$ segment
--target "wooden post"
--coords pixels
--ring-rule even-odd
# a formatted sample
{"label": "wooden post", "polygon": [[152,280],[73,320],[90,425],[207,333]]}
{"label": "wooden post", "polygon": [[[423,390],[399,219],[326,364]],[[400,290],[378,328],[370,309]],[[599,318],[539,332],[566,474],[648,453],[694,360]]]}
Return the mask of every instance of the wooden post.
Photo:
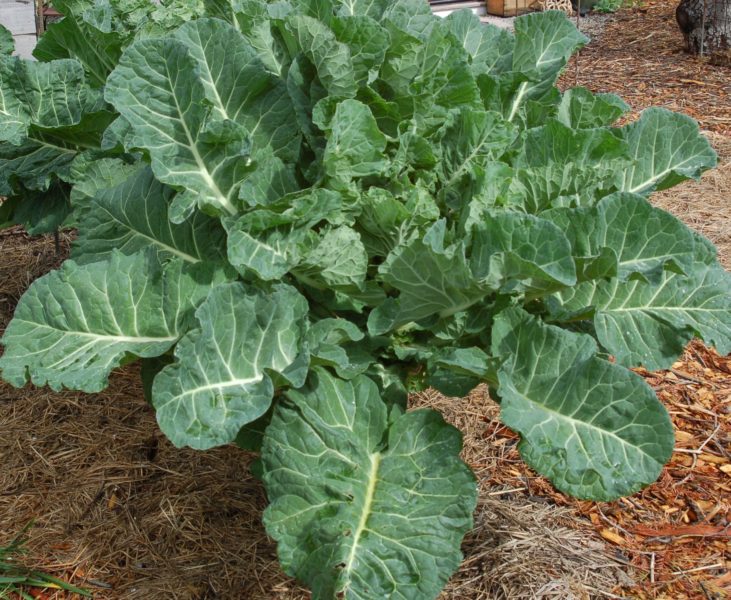
{"label": "wooden post", "polygon": [[34,0],[35,13],[36,27],[36,34],[37,38],[41,36],[45,31],[45,25],[43,12],[44,4],[44,0]]}

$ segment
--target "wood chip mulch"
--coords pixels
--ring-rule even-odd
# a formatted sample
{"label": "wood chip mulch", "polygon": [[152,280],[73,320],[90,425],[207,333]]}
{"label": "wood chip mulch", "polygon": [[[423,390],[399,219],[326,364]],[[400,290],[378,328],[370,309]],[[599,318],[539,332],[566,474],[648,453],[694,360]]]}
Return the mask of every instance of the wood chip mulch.
{"label": "wood chip mulch", "polygon": [[[637,370],[653,386],[671,414],[676,432],[676,450],[658,482],[635,496],[612,503],[577,502],[555,492],[543,478],[529,478],[517,462],[512,470],[531,483],[531,493],[549,496],[559,505],[573,505],[578,513],[589,519],[596,532],[616,548],[617,556],[637,568],[641,576],[636,585],[612,591],[619,597],[677,600],[692,599],[719,600],[731,597],[731,376],[731,357],[723,357],[694,342],[671,370],[655,373]],[[623,98],[632,108],[631,118],[647,106],[660,106],[689,115],[699,121],[702,131],[716,133],[714,146],[727,146],[731,135],[731,68],[713,65],[706,59],[688,55],[675,20],[676,1],[652,0],[605,19],[595,32],[587,21],[587,32],[592,41],[569,66],[561,81],[564,87],[582,85],[596,92],[612,92]],[[680,204],[684,191],[703,184],[692,184],[666,192],[662,204],[698,229],[704,226]],[[719,205],[717,214],[726,229],[731,218],[731,197]],[[728,261],[724,231],[715,237],[724,263]],[[516,479],[501,482],[515,487]]]}
{"label": "wood chip mulch", "polygon": [[636,111],[649,106],[660,106],[687,114],[696,119],[704,130],[731,135],[731,68],[712,65],[709,60],[689,55],[675,19],[676,1],[650,0],[637,8],[622,11],[603,22],[601,30],[595,34],[587,19],[586,27],[579,25],[593,39],[578,55],[578,70],[575,60],[570,64],[562,80],[564,86],[584,86],[595,92],[611,92],[617,94]]}
{"label": "wood chip mulch", "polygon": [[[548,481],[535,475],[520,462],[516,447],[502,457],[504,467],[496,470],[486,485],[521,491],[530,496],[549,497],[557,506],[571,506],[585,521],[577,518],[573,526],[582,527],[588,524],[615,549],[615,557],[633,567],[638,576],[635,585],[606,591],[620,597],[674,600],[727,598],[731,590],[731,420],[731,357],[722,357],[698,343],[692,343],[671,370],[651,373],[641,369],[637,370],[653,387],[670,412],[675,427],[676,451],[657,482],[634,496],[609,503],[577,501],[555,491]],[[517,445],[517,436],[501,425],[497,419],[489,418],[485,434],[492,444]]]}

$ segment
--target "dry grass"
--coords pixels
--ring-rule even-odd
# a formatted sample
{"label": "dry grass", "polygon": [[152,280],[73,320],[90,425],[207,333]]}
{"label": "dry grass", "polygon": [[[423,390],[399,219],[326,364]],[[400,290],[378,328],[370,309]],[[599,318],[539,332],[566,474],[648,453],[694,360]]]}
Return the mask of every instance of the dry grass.
{"label": "dry grass", "polygon": [[19,227],[14,227],[0,232],[0,328],[4,330],[18,300],[33,280],[59,265],[68,253],[71,236],[61,233],[60,246],[61,253],[57,254],[54,242],[47,237],[39,237],[31,238]]}
{"label": "dry grass", "polygon": [[[39,566],[95,588],[97,598],[141,598],[299,600],[309,596],[280,572],[272,545],[259,522],[266,501],[260,484],[249,475],[250,456],[231,447],[205,452],[175,449],[159,434],[152,411],[145,405],[134,368],[115,374],[106,393],[94,395],[0,388],[0,420],[4,426],[0,452],[4,466],[0,479],[0,531],[11,532],[30,519],[36,519],[31,545]],[[492,488],[484,490],[476,515],[476,526],[465,542],[466,561],[443,598],[586,598],[588,586],[607,590],[628,579],[621,564],[612,558],[604,545],[587,530],[576,530],[576,516],[568,507],[558,507],[541,499]],[[426,394],[415,400],[439,408],[466,432],[465,458],[485,475],[508,467],[501,458],[506,446],[482,439],[486,421],[496,418],[496,406],[479,391],[462,401]]]}
{"label": "dry grass", "polygon": [[[303,600],[310,595],[280,572],[274,549],[261,524],[261,513],[266,504],[263,488],[249,473],[250,455],[231,447],[202,452],[174,448],[158,430],[153,412],[144,401],[136,367],[129,367],[114,374],[107,390],[100,394],[58,393],[30,388],[16,390],[0,383],[0,544],[26,523],[35,520],[30,543],[34,565],[93,589],[96,599],[190,599]],[[586,598],[591,589],[610,589],[628,580],[625,568],[590,531],[588,519],[579,530],[573,510],[499,486],[487,485],[491,475],[517,461],[503,456],[511,444],[483,438],[487,424],[497,419],[497,408],[480,389],[464,400],[448,399],[436,394],[421,394],[414,402],[434,406],[465,432],[465,457],[486,484],[475,518],[475,527],[465,541],[466,562],[443,596],[444,600],[502,598]],[[0,234],[0,330],[5,327],[18,300],[31,281],[61,263],[51,238],[30,238],[17,228]],[[69,237],[62,238],[62,255],[68,251]]]}
{"label": "dry grass", "polygon": [[14,391],[3,387],[0,403],[4,435],[0,447],[3,465],[0,500],[0,531],[12,532],[20,524],[35,518],[31,544],[41,565],[52,572],[74,575],[77,581],[100,585],[96,598],[256,598],[257,579],[273,569],[274,555],[259,522],[264,500],[260,487],[248,473],[249,456],[231,447],[205,453],[176,449],[160,437],[152,411],[143,402],[136,372],[131,369],[115,375],[108,390],[102,395],[51,394],[36,390]]}

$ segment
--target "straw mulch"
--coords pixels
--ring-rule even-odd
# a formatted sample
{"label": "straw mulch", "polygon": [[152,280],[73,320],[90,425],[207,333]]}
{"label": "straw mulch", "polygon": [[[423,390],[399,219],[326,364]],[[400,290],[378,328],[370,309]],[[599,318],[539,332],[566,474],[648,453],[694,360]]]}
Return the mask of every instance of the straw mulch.
{"label": "straw mulch", "polygon": [[[309,594],[279,571],[274,548],[259,522],[267,500],[260,485],[248,472],[252,456],[230,447],[201,452],[173,448],[158,431],[153,413],[143,400],[136,366],[114,373],[108,391],[93,395],[0,387],[0,546],[30,520],[35,520],[30,545],[30,563],[92,590],[98,599],[143,599],[304,600]],[[464,458],[478,474],[481,492],[474,528],[464,542],[465,561],[440,600],[632,598],[721,600],[731,593],[731,530],[731,360],[694,343],[669,372],[643,373],[670,411],[676,428],[677,450],[658,482],[635,496],[612,503],[579,502],[561,495],[519,461],[516,436],[498,423],[499,409],[480,388],[464,399],[449,399],[430,391],[412,398],[412,404],[437,408],[465,433]],[[670,17],[674,5],[666,1],[608,18],[586,20],[594,39],[580,57],[579,83],[600,91],[617,91],[636,109],[653,104],[684,110],[699,119],[721,156],[721,166],[701,179],[655,196],[654,200],[712,239],[718,245],[722,262],[731,268],[731,136],[731,116],[727,107],[730,73],[678,52],[683,43]],[[52,239],[29,238],[17,228],[0,234],[0,332],[27,284],[59,263]],[[39,598],[68,598],[61,593],[39,594]],[[573,85],[573,66],[564,78]],[[62,238],[63,255],[70,237]]]}
{"label": "straw mulch", "polygon": [[[158,432],[153,411],[144,403],[137,368],[132,365],[114,374],[107,390],[100,394],[58,393],[30,388],[16,390],[0,383],[0,545],[28,521],[35,520],[30,546],[32,564],[92,589],[98,599],[189,599],[304,600],[309,595],[280,572],[273,545],[261,527],[261,514],[267,502],[261,486],[247,471],[253,457],[232,447],[205,452],[176,449]],[[633,568],[590,531],[590,522],[568,505],[558,506],[544,495],[528,495],[524,484],[497,485],[495,477],[512,478],[516,441],[485,434],[497,418],[497,406],[479,389],[463,401],[427,393],[413,399],[414,403],[434,406],[465,433],[465,457],[481,478],[484,490],[475,517],[475,527],[464,543],[466,561],[443,597],[450,600],[488,598],[585,598],[588,591],[612,589],[635,582]],[[51,238],[29,238],[17,228],[0,235],[0,332],[8,323],[18,299],[31,280],[59,264]],[[58,592],[47,598],[66,598]],[[70,239],[63,238],[64,252]]]}

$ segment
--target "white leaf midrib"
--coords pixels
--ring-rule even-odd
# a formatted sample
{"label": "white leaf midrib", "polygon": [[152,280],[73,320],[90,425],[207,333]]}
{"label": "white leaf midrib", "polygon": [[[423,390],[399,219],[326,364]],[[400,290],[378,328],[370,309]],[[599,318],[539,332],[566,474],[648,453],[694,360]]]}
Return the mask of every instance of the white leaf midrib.
{"label": "white leaf midrib", "polygon": [[[621,437],[614,431],[600,427],[588,421],[582,421],[571,416],[561,413],[554,409],[530,397],[527,390],[522,391],[518,390],[516,386],[512,386],[514,391],[518,396],[531,405],[547,413],[549,417],[542,423],[533,425],[531,432],[537,427],[552,419],[566,422],[572,429],[579,439],[579,428],[583,427],[597,431],[601,437],[601,435],[609,437],[617,441],[625,452],[628,447],[643,455],[653,462],[658,463],[657,459],[648,453],[643,447],[633,444]],[[586,453],[587,458],[593,459],[591,453]],[[583,407],[583,400],[581,404]]]}
{"label": "white leaf midrib", "polygon": [[[105,206],[95,200],[96,206],[103,211],[114,221],[119,224],[122,228],[126,228],[132,236],[137,236],[149,241],[153,245],[158,246],[165,251],[169,252],[175,256],[179,257],[187,262],[194,264],[201,262],[201,259],[196,257],[170,245],[159,239],[145,233],[130,221],[124,221]],[[193,232],[192,237],[196,236]]]}
{"label": "white leaf midrib", "polygon": [[369,517],[370,517],[378,479],[378,471],[380,464],[382,455],[378,452],[369,455],[370,463],[370,468],[368,474],[368,481],[360,519],[356,529],[353,533],[353,542],[346,562],[344,571],[347,578],[343,592],[347,590],[351,583],[350,574],[355,562],[358,548],[362,535],[366,528]]}
{"label": "white leaf midrib", "polygon": [[137,343],[156,343],[161,342],[174,341],[178,339],[179,335],[154,337],[152,336],[124,336],[109,334],[101,334],[84,331],[60,329],[47,324],[16,318],[15,321],[21,323],[25,323],[36,328],[46,329],[57,332],[64,336],[75,336],[92,338],[98,340]]}

